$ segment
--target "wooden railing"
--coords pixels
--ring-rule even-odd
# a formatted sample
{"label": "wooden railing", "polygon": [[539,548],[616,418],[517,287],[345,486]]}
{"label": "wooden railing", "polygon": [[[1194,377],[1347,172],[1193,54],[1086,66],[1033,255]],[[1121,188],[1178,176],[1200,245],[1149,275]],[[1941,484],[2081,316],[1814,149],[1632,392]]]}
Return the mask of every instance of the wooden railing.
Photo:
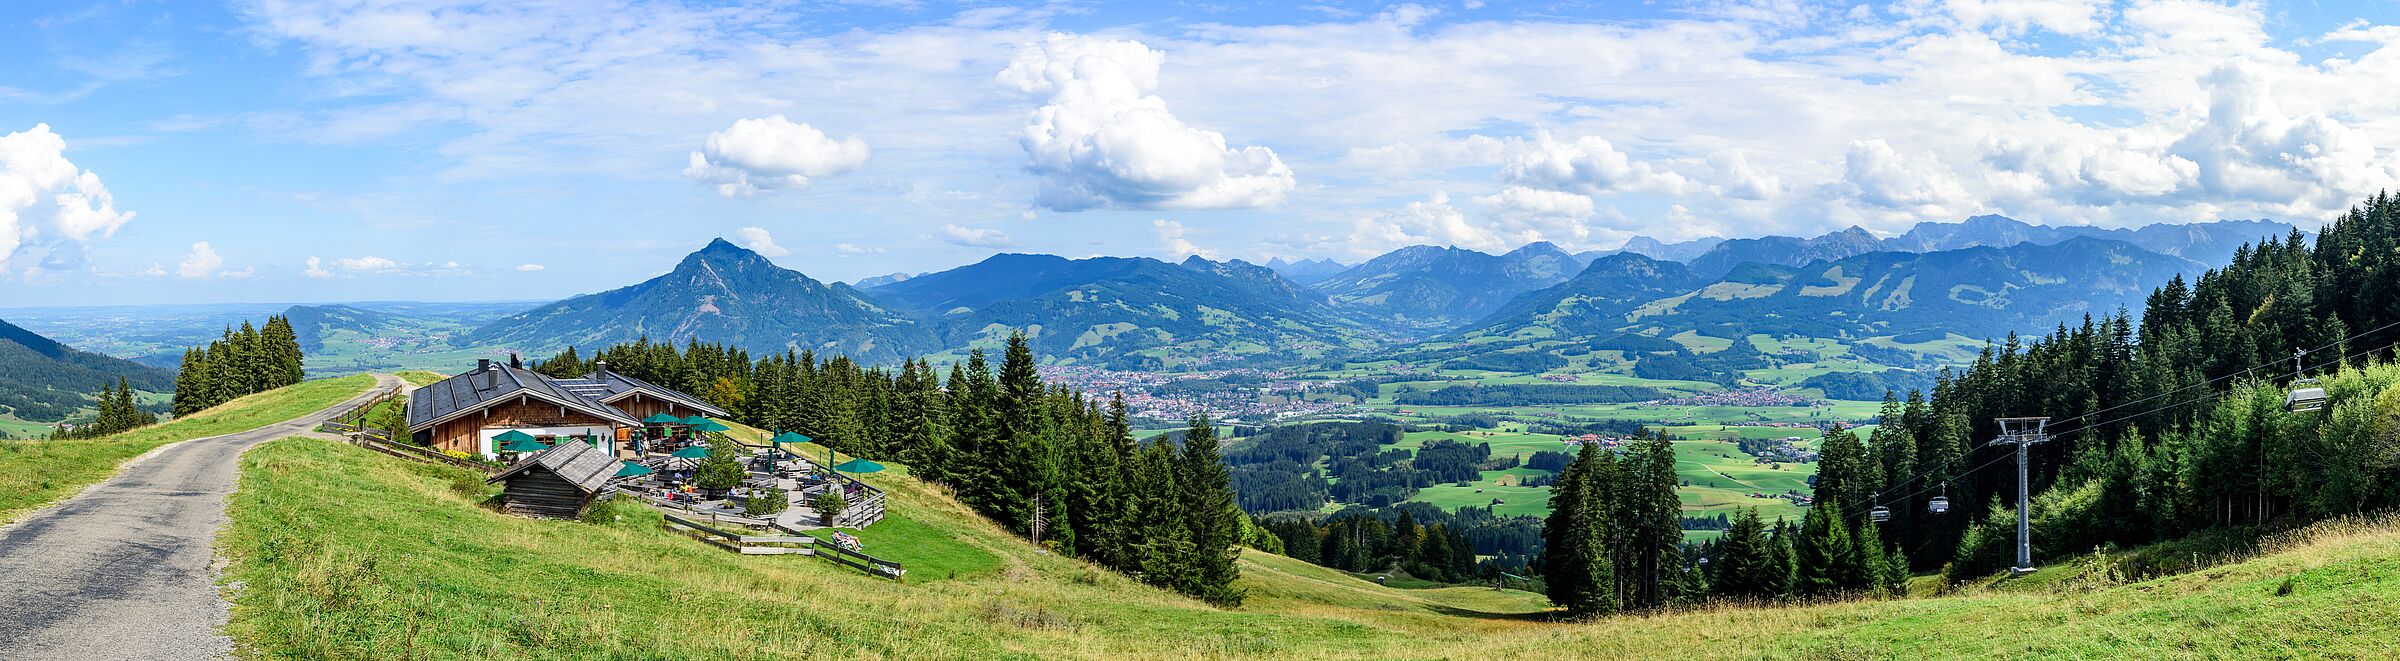
{"label": "wooden railing", "polygon": [[[865,495],[851,499],[844,511],[835,517],[833,527],[863,528],[881,520],[885,512],[885,494],[882,490],[855,478],[843,474],[829,466],[824,466],[825,473],[842,484],[850,485]],[[720,442],[755,450],[781,451],[783,455],[796,459],[815,461],[787,450],[779,450],[771,445],[748,443],[719,432],[709,432],[706,437],[712,444]],[[805,507],[805,499],[795,498],[795,504]]]}
{"label": "wooden railing", "polygon": [[730,531],[715,527],[709,523],[744,523],[724,515],[699,514],[673,503],[618,489],[617,494],[632,496],[662,512],[662,528],[742,555],[815,555],[877,576],[905,581],[906,570],[902,563],[879,558],[832,543],[771,521],[756,520],[755,527],[762,527],[785,533],[781,535],[756,535]]}

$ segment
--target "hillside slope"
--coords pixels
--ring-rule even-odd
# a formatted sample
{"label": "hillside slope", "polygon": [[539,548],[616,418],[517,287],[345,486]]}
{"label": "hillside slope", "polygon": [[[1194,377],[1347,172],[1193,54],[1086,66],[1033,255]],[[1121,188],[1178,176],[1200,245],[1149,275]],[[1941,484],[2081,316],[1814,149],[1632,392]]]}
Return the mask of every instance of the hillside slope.
{"label": "hillside slope", "polygon": [[[630,509],[606,524],[523,520],[476,508],[486,488],[452,469],[408,464],[335,443],[291,438],[248,454],[226,541],[239,591],[230,633],[253,656],[346,658],[385,655],[401,648],[429,658],[1227,658],[1741,658],[2182,657],[2261,658],[2375,655],[2400,641],[2400,631],[2381,625],[2400,615],[2400,525],[2383,522],[2318,527],[2251,561],[2131,585],[2068,587],[2062,592],[1987,590],[1962,596],[1767,608],[1727,608],[1576,624],[1544,621],[1538,596],[1476,588],[1400,591],[1279,557],[1244,554],[1245,607],[1227,611],[1150,589],[1071,559],[1041,554],[898,471],[867,477],[892,492],[893,508],[919,527],[865,531],[869,551],[906,558],[916,569],[907,583],[891,582],[805,557],[742,557],[662,532],[646,510]],[[972,564],[987,569],[947,576],[931,568]]]}
{"label": "hillside slope", "polygon": [[136,389],[152,392],[172,392],[174,372],[103,355],[81,351],[0,320],[0,414],[10,414],[19,419],[48,422],[66,419],[92,402],[92,395],[123,380]]}
{"label": "hillside slope", "polygon": [[1587,262],[1547,242],[1540,241],[1499,256],[1457,247],[1413,246],[1396,250],[1322,280],[1310,286],[1376,322],[1400,332],[1445,330],[1480,319],[1522,293],[1568,280],[1585,267]]}

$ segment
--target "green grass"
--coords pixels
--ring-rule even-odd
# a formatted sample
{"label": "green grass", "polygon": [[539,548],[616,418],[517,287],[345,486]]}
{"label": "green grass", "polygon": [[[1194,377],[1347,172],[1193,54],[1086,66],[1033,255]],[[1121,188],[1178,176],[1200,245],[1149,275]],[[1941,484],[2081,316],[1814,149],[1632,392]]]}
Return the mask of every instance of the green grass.
{"label": "green grass", "polygon": [[[1001,558],[994,553],[962,542],[941,527],[916,520],[903,511],[887,509],[885,518],[866,529],[839,529],[860,538],[864,553],[882,559],[902,563],[912,581],[942,580],[985,576],[999,571],[1003,566]],[[830,531],[809,531],[821,540],[831,542]]]}
{"label": "green grass", "polygon": [[481,486],[460,490],[455,469],[402,462],[337,443],[289,438],[248,453],[224,543],[236,607],[227,631],[248,656],[277,658],[582,659],[717,658],[1370,658],[1783,659],[1868,658],[2382,658],[2400,641],[2400,523],[2387,519],[2329,523],[2269,543],[2263,556],[2171,577],[2121,585],[2060,560],[2045,580],[1974,586],[1949,596],[1775,607],[1723,606],[1584,622],[1551,622],[1538,595],[1473,587],[1395,589],[1287,558],[1245,552],[1242,608],[1218,609],[1146,588],[1072,559],[1040,554],[931,490],[903,487],[894,498],[927,525],[1002,559],[998,572],[900,584],[806,557],[742,557],[658,530],[656,519],[638,513],[606,524],[519,519],[476,507]]}
{"label": "green grass", "polygon": [[395,375],[406,381],[411,385],[417,387],[424,387],[448,378],[448,375],[430,371],[419,370],[400,371]]}
{"label": "green grass", "polygon": [[23,514],[111,476],[122,463],[167,443],[254,429],[324,409],[367,391],[375,381],[368,375],[311,381],[246,397],[173,421],[104,438],[83,440],[0,441],[0,522],[12,521]]}
{"label": "green grass", "polygon": [[[1242,561],[1247,605],[1228,611],[1141,586],[1121,575],[1033,549],[924,484],[894,476],[891,504],[932,531],[998,559],[997,569],[938,580],[888,581],[809,556],[739,556],[660,530],[654,517],[638,512],[604,524],[521,519],[478,507],[483,489],[454,469],[403,462],[338,443],[288,438],[248,452],[222,544],[231,561],[225,579],[241,584],[227,631],[248,656],[281,658],[582,659],[721,658],[1348,658],[1360,655],[1407,656],[1426,642],[1465,643],[1533,624],[1524,615],[1547,610],[1539,595],[1482,588],[1395,590],[1287,558],[1249,552]],[[883,552],[901,540],[869,538],[870,551]]]}

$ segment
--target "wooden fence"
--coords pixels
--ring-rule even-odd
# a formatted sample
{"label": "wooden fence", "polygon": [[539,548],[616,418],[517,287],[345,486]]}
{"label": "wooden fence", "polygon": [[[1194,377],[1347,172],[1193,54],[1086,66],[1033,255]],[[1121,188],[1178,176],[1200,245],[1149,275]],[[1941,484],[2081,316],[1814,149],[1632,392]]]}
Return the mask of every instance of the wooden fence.
{"label": "wooden fence", "polygon": [[761,521],[759,525],[784,533],[780,535],[750,535],[712,527],[709,523],[747,523],[739,517],[695,513],[658,500],[618,490],[619,495],[631,495],[661,511],[663,528],[718,547],[745,555],[814,555],[877,576],[905,582],[906,571],[902,563],[878,558],[835,544],[821,541],[815,537],[770,521]]}

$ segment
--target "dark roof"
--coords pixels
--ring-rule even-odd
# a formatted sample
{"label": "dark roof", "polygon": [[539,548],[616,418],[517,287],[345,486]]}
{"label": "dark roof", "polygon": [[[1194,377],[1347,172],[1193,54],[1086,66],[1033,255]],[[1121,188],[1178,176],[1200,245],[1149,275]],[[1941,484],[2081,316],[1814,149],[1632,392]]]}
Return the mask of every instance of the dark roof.
{"label": "dark roof", "polygon": [[552,473],[587,493],[597,493],[622,467],[622,463],[605,452],[585,443],[568,441],[520,460],[517,464],[489,478],[486,483],[497,483],[522,472],[537,469]]}
{"label": "dark roof", "polygon": [[488,387],[482,372],[472,370],[415,390],[410,397],[408,412],[408,428],[413,431],[460,413],[476,410],[524,395],[536,396],[601,417],[632,425],[640,423],[626,413],[544,375],[503,365],[492,365],[497,376],[496,383]]}
{"label": "dark roof", "polygon": [[635,390],[691,408],[716,417],[729,417],[729,413],[695,397],[672,389],[662,387],[625,375],[609,371],[597,371],[573,381],[580,388],[599,388],[607,390],[607,394],[596,398],[605,401],[614,400],[619,396]]}

